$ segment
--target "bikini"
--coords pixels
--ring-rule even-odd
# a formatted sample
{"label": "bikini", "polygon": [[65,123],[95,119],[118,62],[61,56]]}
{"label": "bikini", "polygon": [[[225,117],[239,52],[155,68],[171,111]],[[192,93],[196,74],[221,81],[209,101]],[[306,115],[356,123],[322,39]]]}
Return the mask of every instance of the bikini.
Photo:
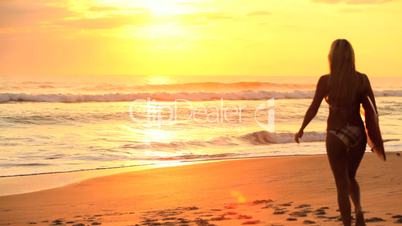
{"label": "bikini", "polygon": [[363,138],[363,133],[362,128],[361,128],[357,126],[353,126],[348,124],[344,127],[339,129],[332,130],[328,130],[328,133],[333,135],[337,137],[346,147],[348,151],[351,148],[355,147],[360,144],[360,143]]}

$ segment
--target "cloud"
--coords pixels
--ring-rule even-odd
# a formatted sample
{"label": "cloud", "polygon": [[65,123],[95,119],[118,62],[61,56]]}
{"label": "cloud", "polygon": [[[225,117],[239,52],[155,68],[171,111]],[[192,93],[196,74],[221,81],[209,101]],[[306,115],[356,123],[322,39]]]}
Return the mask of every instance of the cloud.
{"label": "cloud", "polygon": [[326,3],[335,4],[339,3],[352,4],[379,4],[394,1],[392,0],[312,0],[315,2]]}
{"label": "cloud", "polygon": [[11,0],[5,1],[0,1],[0,28],[7,28],[25,26],[30,26],[38,24],[52,20],[58,19],[74,15],[74,13],[70,11],[65,7],[55,5],[44,0],[33,1]]}
{"label": "cloud", "polygon": [[253,11],[248,13],[247,16],[267,16],[271,15],[271,12],[263,10],[258,10],[260,11]]}
{"label": "cloud", "polygon": [[103,12],[117,11],[121,9],[120,8],[111,6],[91,6],[88,10],[92,11]]}
{"label": "cloud", "polygon": [[19,0],[0,0],[0,33],[13,33],[28,28],[32,30],[44,26],[49,28],[63,27],[81,29],[104,29],[120,27],[122,26],[136,24],[143,24],[148,20],[149,15],[137,8],[131,8],[122,12],[120,8],[109,6],[88,5],[85,9],[86,12],[91,12],[91,17],[86,16],[86,14],[81,11],[74,11],[68,7],[71,6],[65,1],[60,1],[56,2],[51,0],[37,0],[33,1]]}
{"label": "cloud", "polygon": [[365,12],[360,8],[345,8],[338,10],[343,13],[358,13]]}
{"label": "cloud", "polygon": [[144,14],[133,15],[115,14],[117,15],[112,15],[99,17],[95,18],[80,18],[66,19],[58,22],[57,25],[62,26],[74,28],[85,29],[108,29],[120,27],[128,25],[135,25],[144,24],[148,22],[149,20],[148,16]]}
{"label": "cloud", "polygon": [[192,15],[195,17],[208,19],[215,20],[227,19],[231,19],[234,17],[232,16],[224,13],[218,12],[209,12],[205,13],[197,13]]}
{"label": "cloud", "polygon": [[205,25],[214,22],[226,20],[232,20],[236,18],[232,15],[221,12],[200,12],[198,13],[193,13],[178,15],[173,20],[177,19],[181,22],[186,24],[195,25]]}

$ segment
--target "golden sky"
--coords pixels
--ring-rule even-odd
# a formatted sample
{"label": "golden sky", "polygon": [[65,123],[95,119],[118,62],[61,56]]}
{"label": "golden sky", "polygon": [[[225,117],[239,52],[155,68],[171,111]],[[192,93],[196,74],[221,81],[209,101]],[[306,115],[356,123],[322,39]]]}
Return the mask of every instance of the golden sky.
{"label": "golden sky", "polygon": [[112,80],[116,77],[123,78],[149,77],[150,82],[160,83],[178,81],[197,81],[205,76],[214,80],[215,76],[229,76],[235,80],[247,80],[248,76],[314,76],[326,73],[328,69],[326,58],[330,44],[335,38],[348,38],[355,47],[358,69],[372,76],[402,76],[402,1],[392,0],[130,0],[0,0],[0,76],[14,79],[29,80],[67,80],[84,78]]}

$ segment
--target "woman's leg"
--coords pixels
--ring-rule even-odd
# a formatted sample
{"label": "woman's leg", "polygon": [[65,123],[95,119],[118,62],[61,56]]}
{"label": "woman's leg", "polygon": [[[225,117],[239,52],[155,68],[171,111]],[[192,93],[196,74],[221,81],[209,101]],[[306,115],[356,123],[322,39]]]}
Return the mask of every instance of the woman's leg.
{"label": "woman's leg", "polygon": [[350,186],[348,170],[348,156],[346,148],[344,144],[335,136],[331,134],[328,134],[326,140],[326,145],[327,153],[330,164],[335,180],[337,189],[338,203],[344,226],[351,226],[351,207],[349,197],[349,188]]}
{"label": "woman's leg", "polygon": [[356,179],[356,173],[362,159],[364,155],[366,147],[366,140],[364,140],[360,145],[350,150],[349,154],[348,171],[350,182],[350,195],[353,202],[355,208],[356,220],[356,225],[359,226],[363,226],[365,225],[364,220],[360,197],[360,188],[358,183]]}

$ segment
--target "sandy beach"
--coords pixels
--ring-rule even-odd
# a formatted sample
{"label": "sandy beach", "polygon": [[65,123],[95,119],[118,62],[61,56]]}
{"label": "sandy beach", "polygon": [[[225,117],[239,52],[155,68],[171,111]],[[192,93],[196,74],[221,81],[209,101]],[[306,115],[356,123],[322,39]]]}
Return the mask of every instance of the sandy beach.
{"label": "sandy beach", "polygon": [[[0,197],[0,225],[25,225],[29,224],[44,225],[213,225],[339,225],[334,182],[325,155],[309,156],[275,157],[266,158],[224,161],[130,172],[95,178],[58,188],[25,194]],[[400,202],[402,195],[402,157],[396,153],[389,153],[388,161],[384,163],[371,153],[367,153],[358,174],[363,194],[363,204],[369,225],[399,225],[402,221],[402,206]]]}

